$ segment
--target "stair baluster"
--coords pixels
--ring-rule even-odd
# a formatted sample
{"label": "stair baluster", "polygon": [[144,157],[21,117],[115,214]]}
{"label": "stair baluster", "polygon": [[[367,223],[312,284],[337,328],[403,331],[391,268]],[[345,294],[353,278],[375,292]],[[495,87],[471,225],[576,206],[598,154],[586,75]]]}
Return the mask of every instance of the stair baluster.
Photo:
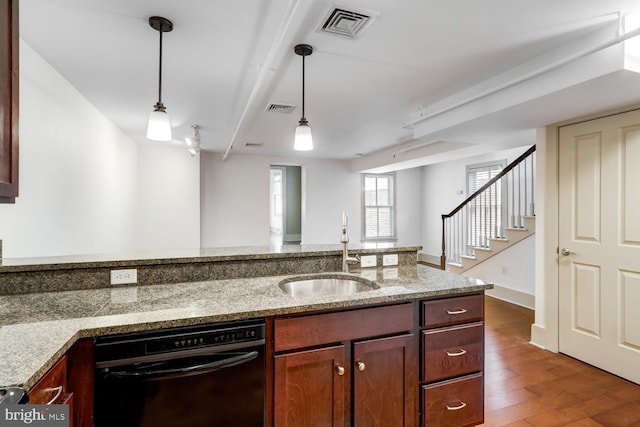
{"label": "stair baluster", "polygon": [[490,250],[491,240],[504,240],[506,236],[505,227],[524,230],[526,217],[535,216],[535,189],[534,185],[535,159],[535,145],[525,152],[449,213],[442,215],[442,252],[439,266],[446,270],[448,264],[461,266],[463,257],[475,258],[477,249]]}

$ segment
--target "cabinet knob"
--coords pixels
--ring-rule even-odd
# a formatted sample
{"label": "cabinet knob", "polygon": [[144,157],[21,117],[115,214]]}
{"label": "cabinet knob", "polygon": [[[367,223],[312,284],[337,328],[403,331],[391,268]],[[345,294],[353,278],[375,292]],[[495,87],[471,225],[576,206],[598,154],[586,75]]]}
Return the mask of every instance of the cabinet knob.
{"label": "cabinet knob", "polygon": [[339,376],[343,376],[345,373],[345,368],[342,366],[339,365],[336,367],[337,373]]}
{"label": "cabinet knob", "polygon": [[357,369],[362,372],[363,371],[366,369],[366,366],[364,362],[360,361],[359,361],[357,362],[356,363]]}

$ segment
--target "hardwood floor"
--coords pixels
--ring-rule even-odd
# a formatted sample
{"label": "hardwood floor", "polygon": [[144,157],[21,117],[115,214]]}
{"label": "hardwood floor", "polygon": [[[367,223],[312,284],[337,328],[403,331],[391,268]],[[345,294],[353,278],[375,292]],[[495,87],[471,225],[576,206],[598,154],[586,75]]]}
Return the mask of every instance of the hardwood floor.
{"label": "hardwood floor", "polygon": [[599,426],[614,427],[623,426],[640,427],[640,386],[636,385],[564,355],[552,353],[530,345],[530,326],[534,319],[533,311],[485,296],[486,323],[485,378],[485,426],[546,426]]}

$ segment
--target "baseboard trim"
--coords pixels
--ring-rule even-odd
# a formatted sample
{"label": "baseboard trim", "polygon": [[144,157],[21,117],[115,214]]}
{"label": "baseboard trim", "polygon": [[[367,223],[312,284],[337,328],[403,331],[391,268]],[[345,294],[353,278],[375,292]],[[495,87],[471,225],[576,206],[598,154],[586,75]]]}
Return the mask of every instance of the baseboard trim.
{"label": "baseboard trim", "polygon": [[440,264],[440,256],[430,255],[426,253],[422,252],[418,252],[418,261],[422,262],[428,265],[434,265],[439,266]]}
{"label": "baseboard trim", "polygon": [[442,270],[441,266],[439,264],[435,264],[423,261],[418,261],[418,264],[424,265],[429,267],[437,269]]}
{"label": "baseboard trim", "polygon": [[530,344],[534,346],[548,351],[557,352],[542,343],[547,342],[546,335],[547,337],[546,328],[545,328],[535,323],[531,325],[531,335]]}
{"label": "baseboard trim", "polygon": [[488,296],[508,302],[528,309],[535,310],[535,295],[530,294],[517,290],[494,284],[494,288],[484,291]]}

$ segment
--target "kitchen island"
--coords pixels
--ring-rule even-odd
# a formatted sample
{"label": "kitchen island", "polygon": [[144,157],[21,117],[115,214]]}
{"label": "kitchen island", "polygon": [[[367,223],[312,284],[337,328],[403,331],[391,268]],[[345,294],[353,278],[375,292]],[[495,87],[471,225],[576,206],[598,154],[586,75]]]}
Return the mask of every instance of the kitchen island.
{"label": "kitchen island", "polygon": [[[471,294],[480,295],[492,286],[481,281],[419,265],[414,262],[401,261],[398,266],[356,269],[351,273],[337,273],[333,261],[329,263],[334,270],[320,272],[295,270],[294,274],[232,278],[137,286],[124,286],[9,294],[0,296],[0,361],[0,386],[20,386],[29,389],[78,341],[86,338],[123,333],[254,318],[275,318],[355,309]],[[349,295],[294,297],[286,294],[278,285],[293,275],[356,277],[371,281],[377,288]],[[217,255],[220,263],[233,263],[244,257],[261,263],[267,256],[244,254]],[[300,250],[296,253],[328,259],[339,257],[334,248],[314,249],[312,254]],[[417,247],[403,248],[396,247],[379,251],[361,249],[360,253],[404,252],[415,255]],[[273,255],[289,263],[294,262],[296,257]],[[124,262],[129,266],[141,264],[129,260]],[[27,268],[10,265],[9,270]],[[163,263],[157,260],[147,264]],[[73,268],[84,267],[80,263]],[[101,265],[91,268],[105,268]]]}

